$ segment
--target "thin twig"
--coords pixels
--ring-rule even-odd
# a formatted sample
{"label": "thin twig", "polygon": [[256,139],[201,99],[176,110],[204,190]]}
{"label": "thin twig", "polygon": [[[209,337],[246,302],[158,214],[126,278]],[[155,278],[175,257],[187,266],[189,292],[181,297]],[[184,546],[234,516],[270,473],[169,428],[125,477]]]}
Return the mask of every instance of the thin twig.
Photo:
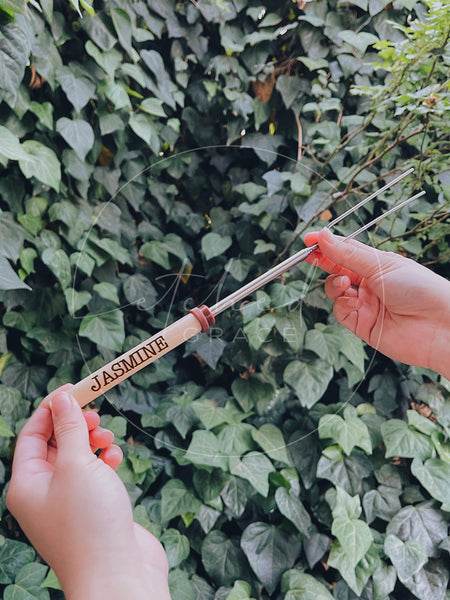
{"label": "thin twig", "polygon": [[298,132],[298,147],[297,158],[297,162],[300,162],[302,158],[302,128],[300,120],[298,115],[294,111],[294,114],[297,126]]}
{"label": "thin twig", "polygon": [[196,0],[190,0],[193,5],[201,12],[204,14],[205,14],[204,10],[203,9],[198,3]]}

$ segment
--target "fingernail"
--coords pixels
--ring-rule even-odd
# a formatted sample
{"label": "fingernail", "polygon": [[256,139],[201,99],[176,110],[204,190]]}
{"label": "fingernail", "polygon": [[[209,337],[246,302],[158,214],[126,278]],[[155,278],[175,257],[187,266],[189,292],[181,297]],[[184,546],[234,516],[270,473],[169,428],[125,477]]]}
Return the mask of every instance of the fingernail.
{"label": "fingernail", "polygon": [[346,276],[338,276],[333,279],[333,285],[338,288],[344,287],[349,285],[349,278]]}
{"label": "fingernail", "polygon": [[320,233],[321,235],[329,240],[331,240],[333,239],[333,235],[329,228],[326,227],[322,229]]}
{"label": "fingernail", "polygon": [[59,416],[65,414],[69,412],[73,409],[74,403],[72,398],[69,394],[61,393],[54,396],[49,403],[52,412],[55,416]]}

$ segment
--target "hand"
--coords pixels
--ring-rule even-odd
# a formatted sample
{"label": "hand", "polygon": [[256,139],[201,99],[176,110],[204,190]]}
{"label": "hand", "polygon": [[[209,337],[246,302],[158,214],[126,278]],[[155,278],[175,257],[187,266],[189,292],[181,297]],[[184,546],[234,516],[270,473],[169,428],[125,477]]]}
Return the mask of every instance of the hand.
{"label": "hand", "polygon": [[334,313],[338,321],[377,350],[394,359],[408,364],[432,369],[450,379],[450,282],[411,260],[394,253],[377,250],[354,240],[343,241],[341,237],[335,236],[327,228],[319,232],[310,233],[305,236],[305,243],[310,246],[317,242],[320,246],[307,260],[331,274],[325,282],[325,292],[334,303]]}
{"label": "hand", "polygon": [[[109,600],[134,598],[170,600],[167,582],[167,560],[161,545],[148,531],[133,522],[131,504],[125,488],[114,470],[122,459],[121,449],[112,444],[112,433],[98,427],[98,420],[89,413],[84,417],[82,410],[70,394],[70,386],[65,386],[47,396],[23,428],[17,441],[11,480],[6,501],[8,508],[17,519],[30,541],[55,572],[69,600],[105,598]],[[103,447],[102,452],[98,458],[92,451]]]}

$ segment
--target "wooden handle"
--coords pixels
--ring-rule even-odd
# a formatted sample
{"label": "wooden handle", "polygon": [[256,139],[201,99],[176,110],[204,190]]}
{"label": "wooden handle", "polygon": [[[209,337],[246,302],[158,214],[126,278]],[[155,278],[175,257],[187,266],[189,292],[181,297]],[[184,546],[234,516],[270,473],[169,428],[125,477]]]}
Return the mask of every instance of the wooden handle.
{"label": "wooden handle", "polygon": [[194,314],[190,313],[122,355],[91,374],[73,386],[70,391],[80,405],[82,407],[146,366],[197,334],[206,330],[204,325]]}

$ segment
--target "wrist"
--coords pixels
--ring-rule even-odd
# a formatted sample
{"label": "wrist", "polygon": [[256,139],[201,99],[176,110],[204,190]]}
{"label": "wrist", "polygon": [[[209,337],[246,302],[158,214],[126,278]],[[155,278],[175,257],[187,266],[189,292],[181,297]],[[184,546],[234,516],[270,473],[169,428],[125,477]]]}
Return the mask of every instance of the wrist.
{"label": "wrist", "polygon": [[114,573],[104,576],[95,573],[93,577],[85,574],[79,574],[79,580],[77,584],[64,587],[65,596],[67,600],[96,600],[100,598],[108,598],[108,600],[127,600],[132,597],[135,600],[147,600],[152,597],[150,591],[154,589],[150,582],[145,582],[137,579],[135,575],[128,573]]}
{"label": "wrist", "polygon": [[441,327],[437,328],[432,345],[430,356],[430,363],[429,368],[430,368],[450,381],[450,314],[446,316],[446,320],[441,321]]}
{"label": "wrist", "polygon": [[120,552],[110,552],[96,560],[92,556],[87,566],[72,565],[70,570],[65,577],[57,575],[64,591],[67,600],[97,600],[102,597],[111,600],[148,600],[152,598],[156,600],[170,600],[167,571],[157,565],[150,562],[139,551],[135,552],[130,551],[125,555],[119,556]]}

